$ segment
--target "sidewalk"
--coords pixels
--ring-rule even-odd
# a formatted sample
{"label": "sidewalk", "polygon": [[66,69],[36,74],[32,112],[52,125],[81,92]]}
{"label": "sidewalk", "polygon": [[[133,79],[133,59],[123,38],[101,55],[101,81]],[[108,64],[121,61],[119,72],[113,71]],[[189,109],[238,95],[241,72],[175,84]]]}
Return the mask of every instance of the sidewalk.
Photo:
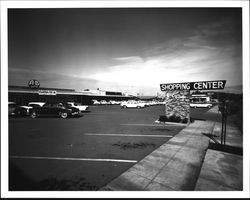
{"label": "sidewalk", "polygon": [[209,121],[196,121],[185,128],[174,137],[147,156],[128,170],[112,181],[104,187],[99,190],[104,191],[193,191],[195,187],[205,155],[207,149],[209,144],[209,138],[202,133],[212,133],[215,122]]}
{"label": "sidewalk", "polygon": [[[217,151],[208,149],[210,140],[211,139],[205,135],[220,134],[220,123],[212,121],[201,121],[197,120],[185,128],[174,137],[133,166],[128,170],[99,190],[104,191],[191,191],[226,190],[242,190],[242,156]],[[234,137],[235,133],[232,127],[227,128],[231,130],[228,133],[228,137],[231,137],[230,144],[235,142]],[[217,107],[214,107],[208,111],[209,113],[218,114]],[[240,146],[242,140],[238,138],[236,146]]]}
{"label": "sidewalk", "polygon": [[[243,191],[243,156],[238,152],[242,152],[243,144],[243,136],[237,127],[228,124],[226,131],[226,145],[224,146],[217,144],[212,140],[209,141],[213,149],[208,149],[201,170],[200,175],[195,188],[196,191]],[[220,143],[220,137],[222,124],[216,121],[212,135],[213,134],[216,140]]]}

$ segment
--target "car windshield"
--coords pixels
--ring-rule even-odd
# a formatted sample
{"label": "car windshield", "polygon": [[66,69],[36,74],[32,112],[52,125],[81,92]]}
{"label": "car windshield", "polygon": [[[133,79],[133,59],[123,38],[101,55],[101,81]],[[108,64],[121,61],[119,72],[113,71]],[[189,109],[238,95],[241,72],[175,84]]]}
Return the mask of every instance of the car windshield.
{"label": "car windshield", "polygon": [[29,104],[29,106],[36,107],[43,107],[39,104]]}
{"label": "car windshield", "polygon": [[74,103],[75,106],[81,106],[81,104],[79,103]]}
{"label": "car windshield", "polygon": [[63,108],[65,107],[61,104],[46,104],[42,107],[48,108],[50,107],[59,108]]}
{"label": "car windshield", "polygon": [[53,105],[49,104],[45,104],[41,107],[51,107]]}

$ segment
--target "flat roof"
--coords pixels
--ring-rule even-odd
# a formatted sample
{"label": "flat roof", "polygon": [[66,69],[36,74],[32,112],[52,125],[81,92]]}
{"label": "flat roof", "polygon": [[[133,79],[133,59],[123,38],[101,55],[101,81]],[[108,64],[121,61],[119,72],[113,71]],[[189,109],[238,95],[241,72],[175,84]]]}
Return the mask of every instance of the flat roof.
{"label": "flat roof", "polygon": [[[121,97],[130,98],[134,96],[116,95],[107,95],[92,93],[89,91],[76,91],[73,89],[69,89],[51,88],[46,88],[42,87],[38,88],[31,88],[23,86],[8,86],[8,92],[11,93],[21,93],[34,94],[38,94],[43,92],[47,93],[56,91],[55,92],[55,94],[58,95],[79,95],[90,96],[94,96],[99,97],[97,96],[106,97]],[[110,92],[109,90],[108,92]]]}

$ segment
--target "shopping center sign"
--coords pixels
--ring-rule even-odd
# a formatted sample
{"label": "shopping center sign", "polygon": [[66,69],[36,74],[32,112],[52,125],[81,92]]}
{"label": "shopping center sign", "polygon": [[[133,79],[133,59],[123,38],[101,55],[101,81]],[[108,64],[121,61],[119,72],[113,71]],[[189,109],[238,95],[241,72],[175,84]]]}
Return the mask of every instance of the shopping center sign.
{"label": "shopping center sign", "polygon": [[178,83],[174,83],[160,84],[161,91],[178,90],[213,90],[224,89],[226,82],[226,80],[217,80],[213,81],[206,81],[192,82]]}

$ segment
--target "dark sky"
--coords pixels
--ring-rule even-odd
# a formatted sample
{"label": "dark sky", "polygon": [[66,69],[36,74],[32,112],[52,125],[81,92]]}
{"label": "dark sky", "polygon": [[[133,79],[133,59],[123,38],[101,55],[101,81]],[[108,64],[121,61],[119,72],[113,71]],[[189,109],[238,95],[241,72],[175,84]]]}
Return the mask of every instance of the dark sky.
{"label": "dark sky", "polygon": [[26,85],[29,80],[34,78],[40,81],[41,86],[46,87],[71,88],[79,90],[96,88],[133,93],[154,94],[159,90],[159,83],[225,79],[230,86],[242,84],[242,44],[241,8],[127,8],[100,9],[94,8],[86,8],[64,9],[8,9],[8,15],[9,85]]}

